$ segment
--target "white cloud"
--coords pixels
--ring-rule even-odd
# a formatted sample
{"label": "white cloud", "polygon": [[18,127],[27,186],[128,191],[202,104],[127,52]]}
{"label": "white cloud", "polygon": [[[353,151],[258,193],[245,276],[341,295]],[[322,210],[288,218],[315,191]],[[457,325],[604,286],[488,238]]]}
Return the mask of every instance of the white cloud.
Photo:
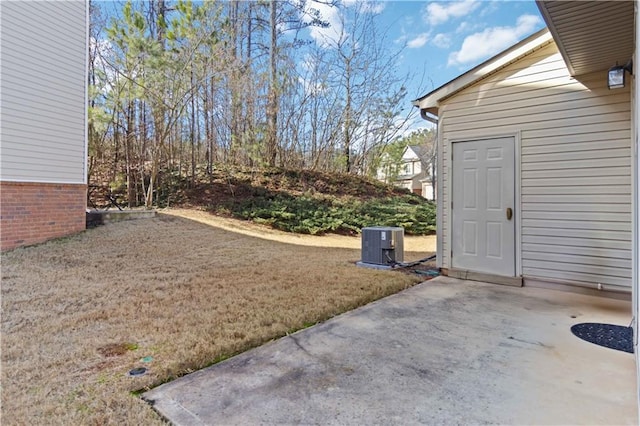
{"label": "white cloud", "polygon": [[[358,0],[342,0],[342,2],[334,5],[323,2],[306,2],[306,14],[316,11],[320,14],[319,18],[330,25],[326,28],[317,27],[313,26],[309,27],[310,35],[319,46],[328,47],[342,36],[344,20],[343,13],[343,8],[358,8],[361,13],[379,14],[384,10],[385,4],[381,2],[377,2]],[[303,15],[303,20],[309,22],[311,17]]]}
{"label": "white cloud", "polygon": [[95,68],[96,86],[102,94],[106,94],[112,90],[114,82],[118,80],[119,75],[116,69],[110,64],[109,60],[113,55],[113,45],[109,40],[103,39],[97,39],[92,36],[89,40],[89,45],[90,53],[93,57],[93,65]]}
{"label": "white cloud", "polygon": [[356,6],[360,7],[360,11],[365,13],[378,14],[382,13],[387,5],[383,2],[377,1],[352,0],[351,0],[343,0],[343,3],[347,6]]}
{"label": "white cloud", "polygon": [[[343,23],[339,8],[331,5],[320,2],[309,2],[307,11],[317,11],[319,14],[319,18],[330,25],[326,28],[314,26],[309,27],[310,35],[316,42],[319,46],[328,46],[330,40],[335,40],[339,38],[343,28]],[[302,19],[309,19],[308,16]]]}
{"label": "white cloud", "polygon": [[450,47],[451,43],[451,39],[449,35],[442,33],[440,33],[433,37],[432,44],[439,48],[446,49]]}
{"label": "white cloud", "polygon": [[422,33],[407,42],[407,47],[411,49],[423,47],[427,42],[428,40],[428,34],[426,33]]}
{"label": "white cloud", "polygon": [[449,55],[448,66],[472,63],[489,57],[496,54],[514,44],[521,38],[526,35],[532,33],[541,22],[540,18],[534,15],[522,15],[517,20],[516,26],[510,27],[493,27],[470,35],[465,38],[459,51],[453,52]]}
{"label": "white cloud", "polygon": [[402,34],[393,41],[395,44],[399,44],[403,45],[405,44],[408,37],[406,34]]}
{"label": "white cloud", "polygon": [[494,0],[490,1],[485,1],[483,4],[483,8],[480,12],[480,16],[483,17],[487,16],[499,10],[501,1],[503,0]]}
{"label": "white cloud", "polygon": [[480,2],[476,0],[464,0],[460,1],[442,3],[436,2],[428,3],[424,17],[425,21],[432,25],[436,25],[444,23],[452,18],[458,18],[469,14],[480,6]]}
{"label": "white cloud", "polygon": [[300,85],[304,88],[305,94],[313,96],[319,96],[326,92],[327,90],[326,84],[324,82],[320,81],[306,79],[302,77],[298,77],[298,81]]}
{"label": "white cloud", "polygon": [[472,23],[468,21],[462,21],[458,26],[455,31],[457,34],[468,33],[477,29],[480,29],[484,26],[480,23]]}

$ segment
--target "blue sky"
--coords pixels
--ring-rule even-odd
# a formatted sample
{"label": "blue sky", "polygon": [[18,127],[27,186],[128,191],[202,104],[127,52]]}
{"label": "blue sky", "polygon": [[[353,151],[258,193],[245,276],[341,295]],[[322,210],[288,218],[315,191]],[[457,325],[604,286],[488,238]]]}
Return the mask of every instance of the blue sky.
{"label": "blue sky", "polygon": [[[544,23],[534,0],[462,0],[452,1],[406,0],[391,0],[365,3],[371,12],[379,13],[378,22],[381,31],[386,33],[391,50],[405,47],[397,65],[401,75],[411,72],[412,76],[407,85],[408,92],[407,109],[412,109],[409,101],[417,98],[442,85],[544,27]],[[307,0],[307,6],[319,10],[323,19],[331,23],[329,28],[310,27],[308,34],[320,45],[340,31],[342,21],[339,8],[327,6],[328,0]],[[369,0],[339,0],[348,8]],[[410,128],[429,127],[425,121],[417,119]],[[113,9],[104,11],[113,12],[121,2],[111,3]],[[111,2],[100,2],[103,7]]]}
{"label": "blue sky", "polygon": [[[433,2],[403,1],[387,2],[381,16],[384,22],[393,23],[394,40],[399,43],[406,43],[405,57],[401,65],[409,69],[416,66],[423,66],[427,71],[426,76],[431,80],[425,88],[429,91],[447,82],[544,27],[544,23],[534,1],[492,1],[464,0],[459,2]],[[414,98],[424,93],[416,93]]]}
{"label": "blue sky", "polygon": [[[412,71],[414,76],[409,87],[409,96],[414,99],[438,87],[544,27],[544,23],[541,17],[534,0],[510,1],[487,0],[429,1],[396,0],[383,2],[377,6],[380,13],[379,23],[388,31],[388,35],[396,46],[406,46],[401,60],[398,64],[401,71]],[[321,12],[332,25],[339,25],[337,11],[322,8]],[[342,0],[346,5],[360,0]]]}
{"label": "blue sky", "polygon": [[[436,88],[544,27],[544,23],[533,0],[460,0],[454,1],[390,0],[386,1],[371,2],[371,10],[380,13],[378,21],[395,48],[405,46],[404,53],[398,64],[400,73],[412,72],[413,78],[408,86],[410,99],[414,99]],[[309,35],[319,43],[331,32],[342,26],[338,8],[326,6],[327,0],[308,0],[307,4],[320,11],[324,20],[331,24],[329,29],[312,28]],[[122,3],[108,0],[99,2],[106,12],[111,12],[106,5],[116,6]],[[348,7],[369,0],[339,0]]]}

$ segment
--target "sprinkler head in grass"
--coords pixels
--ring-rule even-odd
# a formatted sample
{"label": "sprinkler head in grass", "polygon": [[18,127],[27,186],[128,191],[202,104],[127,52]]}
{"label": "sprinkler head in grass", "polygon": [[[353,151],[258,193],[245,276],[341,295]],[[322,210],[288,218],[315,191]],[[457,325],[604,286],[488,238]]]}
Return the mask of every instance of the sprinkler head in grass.
{"label": "sprinkler head in grass", "polygon": [[152,361],[153,361],[153,357],[151,356],[147,356],[140,359],[140,361],[144,363],[148,363]]}
{"label": "sprinkler head in grass", "polygon": [[131,369],[128,374],[131,377],[137,377],[146,374],[147,370],[147,368],[143,367],[139,367],[137,368]]}

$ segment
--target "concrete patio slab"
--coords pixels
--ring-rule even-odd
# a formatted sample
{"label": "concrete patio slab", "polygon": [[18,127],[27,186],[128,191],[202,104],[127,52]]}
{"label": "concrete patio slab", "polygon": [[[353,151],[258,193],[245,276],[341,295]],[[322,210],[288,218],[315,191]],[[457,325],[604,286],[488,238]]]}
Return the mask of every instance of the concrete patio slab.
{"label": "concrete patio slab", "polygon": [[598,346],[578,339],[569,330],[574,323],[601,322],[627,326],[632,318],[630,302],[535,288],[515,288],[440,277],[268,344],[146,392],[143,397],[172,423],[182,425],[213,424],[591,424],[637,424],[635,364],[634,355]]}

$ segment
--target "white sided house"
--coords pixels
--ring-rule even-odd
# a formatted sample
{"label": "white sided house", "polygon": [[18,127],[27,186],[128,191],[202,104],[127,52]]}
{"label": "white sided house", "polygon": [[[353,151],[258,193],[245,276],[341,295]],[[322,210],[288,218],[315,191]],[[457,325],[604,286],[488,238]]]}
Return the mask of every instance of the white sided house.
{"label": "white sided house", "polygon": [[640,210],[639,206],[640,170],[638,127],[640,90],[633,65],[640,57],[640,23],[637,0],[616,2],[538,0],[537,5],[548,27],[526,39],[414,102],[425,119],[437,123],[438,135],[437,257],[439,266],[450,275],[500,283],[553,286],[588,291],[610,291],[631,298],[638,384],[640,380],[638,353]]}
{"label": "white sided house", "polygon": [[[633,2],[544,2],[540,9],[570,7],[575,17],[582,9],[592,17],[618,13],[622,18],[615,26],[616,39],[625,38],[625,43],[617,42],[621,49],[610,49],[599,53],[597,65],[581,63],[584,54],[576,52],[574,59],[565,57],[553,32],[544,29],[414,102],[424,117],[438,123],[438,263],[448,274],[516,284],[573,286],[630,293],[633,280],[633,146],[631,78],[628,73],[625,88],[609,89],[607,83],[608,69],[617,63],[626,63],[633,56],[633,26],[634,6]],[[595,46],[582,35],[583,50]],[[571,23],[570,37],[581,28]],[[603,33],[597,31],[591,37],[600,38]]]}
{"label": "white sided house", "polygon": [[39,1],[35,2],[1,1],[0,6],[0,214],[1,250],[10,249],[85,230],[86,198],[86,172],[87,142],[86,131],[88,5],[87,1]]}
{"label": "white sided house", "polygon": [[402,157],[402,164],[400,169],[400,173],[397,178],[395,184],[400,187],[405,188],[416,194],[420,195],[426,198],[433,199],[423,192],[423,181],[427,180],[429,175],[428,164],[428,156],[427,147],[418,145],[410,145],[405,148]]}
{"label": "white sided house", "polygon": [[640,29],[637,1],[607,2],[537,1],[548,27],[526,39],[414,102],[425,119],[437,123],[438,137],[437,257],[439,266],[450,275],[500,283],[550,286],[587,291],[607,291],[625,295],[633,300],[634,343],[637,347],[638,289],[638,184],[638,91],[632,61],[639,53],[637,39]]}
{"label": "white sided house", "polygon": [[386,165],[377,170],[377,178],[383,182],[392,183],[396,186],[407,189],[412,192],[430,200],[434,200],[430,170],[431,160],[428,147],[420,145],[407,145],[404,150],[401,159],[401,165],[396,166],[397,175],[393,181],[389,182],[390,177],[392,174],[390,170],[392,166]]}

